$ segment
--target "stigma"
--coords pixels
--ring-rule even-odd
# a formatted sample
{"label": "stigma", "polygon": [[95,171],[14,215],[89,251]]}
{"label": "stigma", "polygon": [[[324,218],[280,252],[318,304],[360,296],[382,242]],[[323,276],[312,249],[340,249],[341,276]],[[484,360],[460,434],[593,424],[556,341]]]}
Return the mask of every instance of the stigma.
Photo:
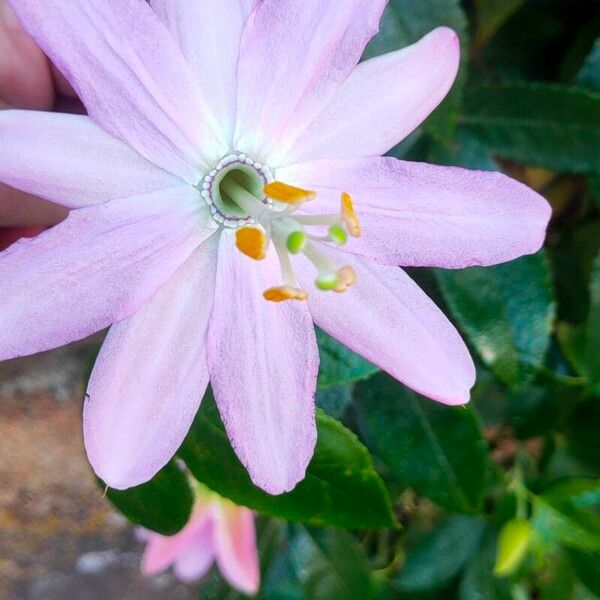
{"label": "stigma", "polygon": [[241,226],[236,229],[236,245],[239,251],[255,260],[265,259],[269,245],[273,244],[278,256],[282,275],[282,284],[265,290],[263,297],[270,302],[281,302],[291,300],[307,300],[308,292],[299,286],[294,272],[292,257],[303,254],[312,264],[316,270],[315,285],[320,291],[342,293],[349,289],[357,280],[352,266],[338,265],[320,248],[324,245],[345,246],[349,236],[360,236],[360,226],[350,195],[346,193],[342,194],[339,214],[308,215],[295,213],[302,205],[315,199],[317,193],[276,181],[266,183],[262,191],[269,204],[253,195],[237,182],[229,180],[226,184],[226,193],[254,219],[251,224]]}

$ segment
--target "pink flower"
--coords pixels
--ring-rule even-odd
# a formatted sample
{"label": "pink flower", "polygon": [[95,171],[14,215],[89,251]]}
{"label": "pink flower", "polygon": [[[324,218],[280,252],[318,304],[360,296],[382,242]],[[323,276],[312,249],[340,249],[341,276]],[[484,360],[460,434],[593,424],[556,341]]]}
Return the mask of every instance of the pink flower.
{"label": "pink flower", "polygon": [[193,514],[189,522],[178,534],[168,537],[146,530],[140,530],[140,537],[148,542],[142,559],[141,569],[144,574],[151,575],[158,574],[172,565],[177,576],[184,581],[192,581],[202,578],[215,560],[224,577],[231,586],[246,594],[253,595],[258,591],[260,576],[253,512],[246,508],[238,506],[213,494],[204,492],[196,502]]}
{"label": "pink flower", "polygon": [[[314,396],[319,356],[312,322],[419,393],[448,404],[466,404],[476,373],[465,344],[443,314],[397,265],[458,268],[504,262],[540,249],[550,215],[549,205],[535,192],[500,174],[405,162],[380,156],[415,129],[443,99],[455,79],[460,57],[458,37],[448,28],[437,29],[411,47],[358,64],[366,43],[376,33],[385,0],[152,0],[149,5],[142,0],[13,0],[13,7],[31,35],[66,76],[86,106],[90,117],[15,111],[0,112],[0,180],[74,210],[65,221],[34,239],[19,242],[0,255],[0,360],[33,353],[71,342],[112,324],[91,378],[84,413],[85,444],[93,468],[111,487],[124,488],[147,481],[172,457],[189,429],[209,380],[233,447],[255,483],[272,494],[290,490],[304,477],[315,443]],[[272,300],[310,298],[306,301],[267,302],[262,295]]]}

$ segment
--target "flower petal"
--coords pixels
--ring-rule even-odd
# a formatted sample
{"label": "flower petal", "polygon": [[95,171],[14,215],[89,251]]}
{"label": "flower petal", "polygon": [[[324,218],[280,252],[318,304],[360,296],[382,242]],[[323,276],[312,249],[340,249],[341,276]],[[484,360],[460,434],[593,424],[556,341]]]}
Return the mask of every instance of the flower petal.
{"label": "flower petal", "polygon": [[176,535],[169,537],[151,533],[142,557],[141,566],[141,570],[142,574],[149,576],[161,573],[174,563],[176,557],[179,550],[179,541]]}
{"label": "flower petal", "polygon": [[90,379],[84,410],[84,438],[89,460],[96,473],[112,488],[124,489],[146,482],[171,459],[187,433],[198,409],[209,380],[205,357],[205,335],[212,306],[218,237],[214,236],[202,245],[161,289],[133,316],[112,326],[102,347]]}
{"label": "flower petal", "polygon": [[203,99],[189,66],[172,38],[144,0],[43,0],[10,0],[13,8],[27,30],[67,78],[85,105],[90,116],[106,130],[129,144],[148,160],[192,183],[197,183],[200,177],[199,168],[205,168],[208,161],[218,160],[226,151],[217,123]]}
{"label": "flower petal", "polygon": [[228,142],[232,142],[235,123],[236,104],[237,67],[239,55],[239,45],[246,20],[256,5],[258,0],[150,0],[151,5],[178,42],[199,83],[207,103],[217,118]]}
{"label": "flower petal", "polygon": [[173,536],[164,536],[151,531],[140,529],[136,531],[138,539],[148,541],[141,561],[141,570],[144,575],[152,575],[160,573],[171,565],[176,565],[182,560],[182,569],[184,579],[189,575],[192,568],[187,558],[192,554],[199,554],[196,564],[207,561],[206,571],[210,566],[214,556],[212,539],[213,535],[213,514],[212,505],[203,506],[196,504],[191,518],[187,525],[178,533]]}
{"label": "flower petal", "polygon": [[318,367],[318,353],[313,325],[306,304],[296,302],[276,304],[265,301],[262,295],[264,290],[280,282],[277,261],[271,251],[263,262],[256,262],[241,254],[235,247],[235,236],[226,230],[221,236],[214,307],[208,333],[207,350],[210,375],[216,401],[234,449],[255,484],[271,494],[278,494],[290,490],[303,478],[314,449],[316,434],[314,411],[314,397]]}
{"label": "flower petal", "polygon": [[29,111],[6,110],[0,112],[0,180],[14,187],[70,208],[78,208],[95,205],[118,198],[175,187],[183,183],[180,179],[150,163],[126,144],[101,129],[87,116]]}
{"label": "flower petal", "polygon": [[[214,550],[212,544],[209,542],[210,534],[196,533],[194,537],[186,547],[182,549],[174,564],[174,571],[177,577],[184,582],[192,582],[197,580],[204,576],[210,568],[214,560]],[[210,530],[209,525],[206,530]]]}
{"label": "flower petal", "polygon": [[487,266],[512,260],[520,256],[536,252],[542,245],[551,212],[549,204],[536,192],[503,174],[401,161],[393,158],[367,158],[351,160],[324,160],[301,164],[278,170],[277,177],[298,185],[310,185],[318,194],[318,201],[305,206],[306,211],[338,210],[340,193],[347,191],[354,199],[362,227],[362,236],[349,242],[346,250],[373,258],[379,262],[405,266],[435,266],[447,268],[461,268],[477,265]]}
{"label": "flower petal", "polygon": [[263,0],[249,18],[242,38],[238,76],[238,114],[235,147],[271,165],[277,164],[276,151],[278,156],[287,144],[297,137],[330,101],[338,88],[355,67],[368,41],[377,31],[379,21],[387,0],[286,0]]}
{"label": "flower petal", "polygon": [[199,507],[197,503],[191,523],[181,532],[182,540],[174,566],[174,572],[183,582],[191,582],[199,579],[210,569],[215,557],[213,504]]}
{"label": "flower petal", "polygon": [[[467,348],[455,328],[429,298],[400,268],[379,265],[344,252],[330,251],[332,258],[341,265],[350,265],[355,269],[358,279],[354,287],[342,294],[327,293],[315,291],[309,300],[309,307],[316,324],[347,347],[369,360],[415,391],[445,404],[456,405],[468,402],[470,389],[475,382],[475,369]],[[300,263],[300,282],[308,286],[315,273],[304,264]]]}
{"label": "flower petal", "polygon": [[188,185],[173,189],[109,202],[103,205],[72,211],[65,221],[32,239],[21,240],[0,254],[0,360],[39,352],[85,337],[132,314],[162,286],[188,257],[206,233],[204,227],[207,211],[202,211],[198,192]]}
{"label": "flower petal", "polygon": [[382,155],[402,140],[424,121],[427,116],[439,105],[453,84],[458,70],[460,59],[459,39],[451,29],[443,27],[431,32],[414,45],[361,63],[341,87],[333,100],[327,107],[308,127],[285,158],[285,164],[300,162],[322,158],[350,158]]}
{"label": "flower petal", "polygon": [[231,586],[248,595],[254,595],[258,591],[260,579],[260,571],[253,511],[244,507],[240,507],[228,502],[223,502],[215,505],[215,543],[216,557],[219,569]]}

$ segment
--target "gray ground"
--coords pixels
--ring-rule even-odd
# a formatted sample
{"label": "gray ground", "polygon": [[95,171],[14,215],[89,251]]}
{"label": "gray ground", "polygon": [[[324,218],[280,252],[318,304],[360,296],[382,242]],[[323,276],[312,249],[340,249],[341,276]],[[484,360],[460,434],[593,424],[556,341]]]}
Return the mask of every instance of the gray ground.
{"label": "gray ground", "polygon": [[0,363],[0,599],[21,600],[121,600],[156,599],[185,600],[198,597],[198,590],[178,583],[170,573],[149,579],[139,575],[139,557],[141,548],[127,524],[102,497],[95,484],[83,451],[81,432],[81,399],[83,395],[83,381],[90,355],[100,341],[96,339],[32,357]]}

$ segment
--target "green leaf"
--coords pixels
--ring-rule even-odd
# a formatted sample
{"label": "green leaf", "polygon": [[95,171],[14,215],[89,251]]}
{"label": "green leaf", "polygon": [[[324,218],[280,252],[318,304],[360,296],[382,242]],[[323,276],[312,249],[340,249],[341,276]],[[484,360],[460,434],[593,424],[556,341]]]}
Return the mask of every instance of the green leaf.
{"label": "green leaf", "polygon": [[539,600],[555,600],[559,599],[580,600],[590,600],[577,595],[575,587],[576,582],[574,572],[564,552],[554,551],[546,556],[544,568],[538,579]]}
{"label": "green leaf", "polygon": [[527,381],[535,368],[542,364],[549,344],[554,312],[554,306],[548,265],[542,253],[524,257],[510,263],[486,268],[476,267],[455,271],[435,270],[444,297],[454,316],[485,364],[491,368],[499,379],[510,385],[518,385]]}
{"label": "green leaf", "polygon": [[[517,390],[504,395],[504,400],[507,410],[504,423],[513,427],[515,436],[522,440],[545,435],[551,431],[560,430],[564,424],[563,418],[565,410],[569,409],[579,400],[581,392],[581,386],[566,385],[559,380],[552,380],[553,374],[540,374],[533,383]],[[485,396],[480,401],[485,404]]]}
{"label": "green leaf", "polygon": [[587,322],[585,328],[584,341],[586,372],[587,372],[591,388],[600,391],[600,255],[598,255],[595,260],[593,265],[590,286],[590,309]]}
{"label": "green leaf", "polygon": [[292,544],[292,560],[298,576],[302,583],[305,598],[313,600],[367,600],[372,597],[373,588],[365,556],[357,541],[346,531],[330,528],[320,529],[295,526]]}
{"label": "green leaf", "polygon": [[444,588],[457,576],[464,565],[476,549],[484,529],[484,520],[462,516],[451,516],[440,523],[409,552],[404,566],[394,582],[398,591],[405,593],[425,592]]}
{"label": "green leaf", "polygon": [[512,600],[511,592],[508,580],[504,578],[497,578],[493,576],[493,569],[496,557],[497,532],[489,527],[482,537],[481,545],[473,554],[466,567],[460,584],[458,596],[459,600]]}
{"label": "green leaf", "polygon": [[600,171],[600,95],[582,90],[557,85],[536,83],[532,84],[507,84],[474,87],[466,93],[465,111],[461,118],[464,127],[483,141],[496,153],[505,158],[562,171],[577,172]]}
{"label": "green leaf", "polygon": [[355,398],[366,440],[401,482],[446,508],[460,512],[471,513],[477,511],[481,505],[487,468],[486,446],[477,419],[470,408],[458,407],[448,407],[418,396],[384,374],[379,374],[367,381],[356,385]]}
{"label": "green leaf", "polygon": [[573,549],[567,549],[567,554],[577,576],[588,589],[600,598],[600,551],[592,552]]}
{"label": "green leaf", "polygon": [[589,175],[587,179],[588,183],[592,196],[595,201],[597,207],[600,209],[600,174],[596,173]]}
{"label": "green leaf", "polygon": [[499,28],[523,5],[525,0],[476,0],[477,14],[477,32],[475,40],[477,45],[484,45],[491,39]]}
{"label": "green leaf", "polygon": [[558,338],[567,358],[578,373],[587,379],[589,388],[594,392],[600,392],[600,263],[600,253],[593,262],[590,279],[589,296],[589,308],[587,321],[581,325],[574,326],[566,324],[561,324],[557,331]]}
{"label": "green leaf", "polygon": [[587,57],[582,68],[577,77],[577,83],[579,87],[593,91],[600,92],[600,38],[598,38],[595,43],[590,53]]}
{"label": "green leaf", "polygon": [[379,369],[339,343],[321,330],[317,330],[317,340],[319,345],[320,361],[318,384],[318,388],[327,388],[344,385],[350,382],[368,378]]}
{"label": "green leaf", "polygon": [[[185,476],[177,466],[171,462],[156,474],[154,478],[145,484],[124,490],[108,489],[106,495],[113,505],[133,523],[164,535],[173,535],[182,529],[186,524],[190,516],[193,504],[193,495]],[[105,484],[98,480],[100,486],[104,488]]]}
{"label": "green leaf", "polygon": [[469,169],[493,171],[500,171],[500,166],[495,161],[486,145],[480,140],[462,128],[459,128],[455,139],[452,145],[437,144],[428,154],[428,158],[432,163],[453,166],[461,166]]}
{"label": "green leaf", "polygon": [[547,488],[535,501],[535,509],[532,524],[539,539],[546,543],[558,542],[567,546],[584,549],[600,550],[600,480],[591,478],[570,478],[558,481]]}
{"label": "green leaf", "polygon": [[[418,0],[391,0],[384,13],[378,34],[367,47],[364,58],[369,58],[397,50],[414,43],[438,26],[448,26],[455,30],[461,39],[463,49],[465,53],[468,46],[467,33],[467,20],[459,0]],[[424,125],[424,129],[431,135],[446,142],[451,140],[457,121],[463,93],[465,74],[463,69],[449,95],[442,104],[429,118]]]}
{"label": "green leaf", "polygon": [[558,319],[578,324],[586,320],[590,309],[589,290],[593,263],[595,258],[600,250],[600,219],[589,221],[578,227],[572,232],[565,232],[560,245],[556,248],[551,248],[549,254],[551,258],[553,275],[558,303]]}
{"label": "green leaf", "polygon": [[314,456],[307,470],[306,478],[291,492],[276,496],[270,495],[253,485],[245,469],[239,461],[232,449],[216,409],[211,393],[207,393],[194,423],[179,453],[196,479],[214,491],[240,505],[290,521],[322,525],[328,524],[350,528],[366,528],[395,527],[397,523],[391,509],[391,502],[381,480],[375,470],[369,453],[356,436],[337,421],[317,411],[318,440]]}
{"label": "green leaf", "polygon": [[584,464],[590,467],[594,472],[600,476],[600,445],[598,442],[599,435],[598,435],[600,420],[600,397],[593,397],[575,407],[569,419],[566,430],[567,438],[567,447],[570,454],[574,456]]}
{"label": "green leaf", "polygon": [[352,385],[329,387],[321,389],[317,389],[316,398],[316,405],[320,408],[327,414],[332,417],[339,419],[344,415],[352,399]]}
{"label": "green leaf", "polygon": [[491,77],[495,81],[518,80],[548,80],[556,76],[556,62],[548,59],[550,53],[563,43],[568,32],[567,19],[562,15],[541,7],[538,2],[526,1],[517,15],[507,20],[482,51],[476,48],[476,63],[484,72],[479,74]]}
{"label": "green leaf", "polygon": [[563,322],[557,324],[556,331],[556,335],[566,359],[575,372],[583,377],[587,377],[586,352],[586,344],[585,325],[573,325]]}
{"label": "green leaf", "polygon": [[364,58],[367,59],[400,49],[416,42],[425,35],[437,27],[442,26],[448,26],[455,30],[462,38],[466,33],[467,20],[458,0],[421,0],[417,2],[410,0],[390,0],[380,23],[380,31],[371,41],[365,51]]}

